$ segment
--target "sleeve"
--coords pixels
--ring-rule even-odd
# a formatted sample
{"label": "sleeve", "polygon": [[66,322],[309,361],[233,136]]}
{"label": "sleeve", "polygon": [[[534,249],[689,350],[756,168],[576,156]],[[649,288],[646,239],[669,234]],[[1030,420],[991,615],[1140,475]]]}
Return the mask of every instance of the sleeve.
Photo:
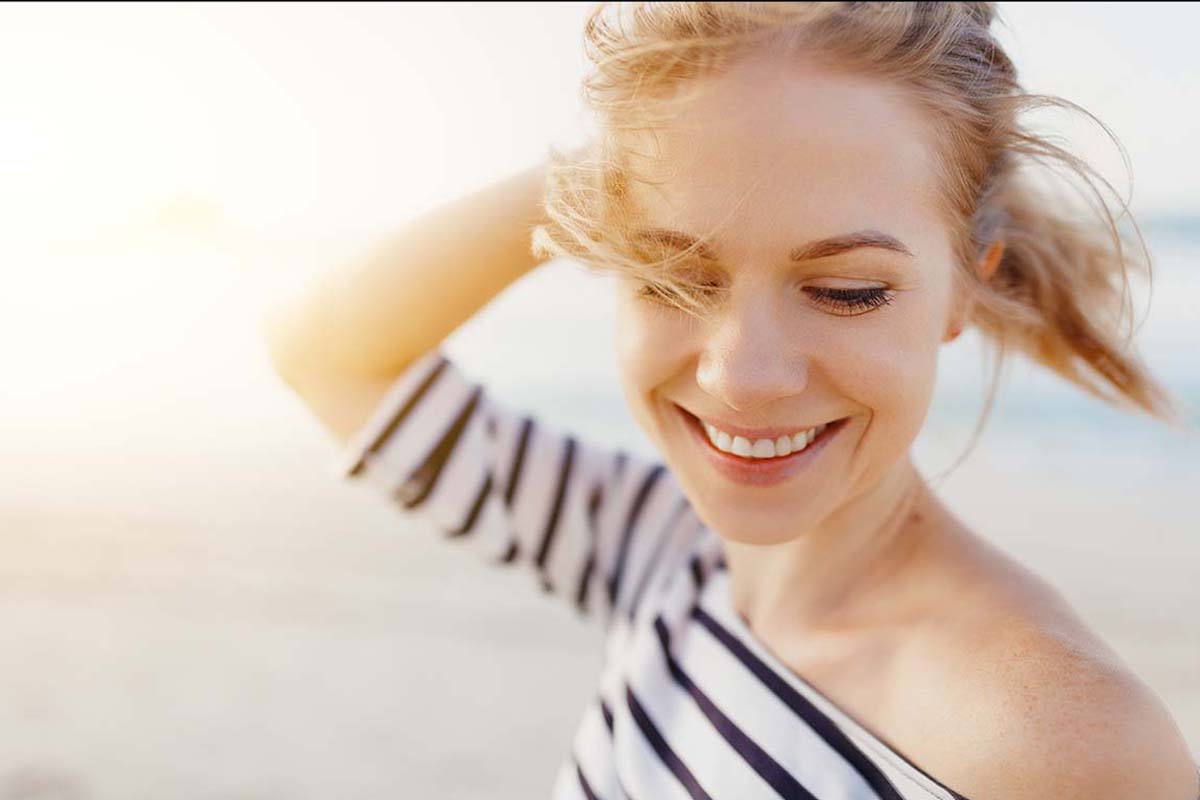
{"label": "sleeve", "polygon": [[581,616],[608,628],[618,613],[633,618],[647,589],[686,557],[703,527],[670,471],[661,463],[585,441],[496,402],[481,384],[471,382],[439,348],[424,354],[395,379],[373,413],[347,445],[337,473],[344,478],[365,483],[383,493],[399,514],[462,544],[493,564],[528,570],[545,592],[575,606]]}

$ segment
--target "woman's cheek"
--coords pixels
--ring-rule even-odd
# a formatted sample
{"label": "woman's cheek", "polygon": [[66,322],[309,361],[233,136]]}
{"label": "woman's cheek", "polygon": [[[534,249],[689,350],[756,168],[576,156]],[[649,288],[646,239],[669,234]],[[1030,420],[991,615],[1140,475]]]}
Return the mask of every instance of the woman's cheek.
{"label": "woman's cheek", "polygon": [[615,339],[617,357],[623,381],[633,390],[645,393],[666,382],[676,375],[686,362],[690,346],[686,322],[678,312],[664,311],[633,298],[620,301],[617,308]]}
{"label": "woman's cheek", "polygon": [[893,318],[894,324],[880,327],[876,334],[863,339],[853,352],[843,355],[842,391],[871,411],[866,443],[891,457],[897,457],[907,450],[921,429],[930,405],[936,378],[938,348],[936,339],[932,339],[920,322]]}

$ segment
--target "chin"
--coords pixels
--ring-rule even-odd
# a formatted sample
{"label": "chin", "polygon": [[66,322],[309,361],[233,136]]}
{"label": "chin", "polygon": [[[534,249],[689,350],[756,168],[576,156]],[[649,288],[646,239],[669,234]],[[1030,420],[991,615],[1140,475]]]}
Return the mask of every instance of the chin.
{"label": "chin", "polygon": [[742,497],[723,497],[721,492],[700,490],[698,502],[696,493],[689,491],[689,497],[697,513],[705,523],[724,540],[756,545],[775,545],[789,541],[819,523],[820,519],[811,503],[796,503],[794,497],[785,503],[765,505],[761,499]]}
{"label": "chin", "polygon": [[723,540],[757,546],[770,546],[783,544],[796,538],[802,529],[790,526],[778,525],[770,527],[748,526],[740,524],[726,527],[710,526],[716,534]]}

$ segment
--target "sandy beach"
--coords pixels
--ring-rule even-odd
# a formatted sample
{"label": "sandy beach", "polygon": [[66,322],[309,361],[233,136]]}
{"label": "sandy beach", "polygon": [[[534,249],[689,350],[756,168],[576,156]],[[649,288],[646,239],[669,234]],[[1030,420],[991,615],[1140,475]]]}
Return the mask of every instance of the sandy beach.
{"label": "sandy beach", "polygon": [[[586,620],[541,593],[526,571],[485,565],[462,542],[448,543],[400,518],[377,495],[329,477],[332,446],[297,407],[283,401],[269,435],[233,454],[219,441],[172,454],[125,446],[122,464],[112,464],[112,452],[27,452],[5,463],[3,481],[15,490],[0,511],[4,654],[0,662],[0,706],[4,713],[0,798],[224,799],[287,800],[328,797],[528,798],[546,796],[599,666],[600,639]],[[1189,501],[1179,488],[1164,487],[1161,496],[1119,496],[1002,472],[981,456],[958,470],[941,490],[955,509],[997,543],[1051,580],[1168,704],[1194,749],[1200,742],[1200,633],[1190,615],[1200,604],[1200,585],[1194,579],[1199,543],[1169,512]]]}
{"label": "sandy beach", "polygon": [[[1,414],[0,598],[0,800],[301,800],[334,796],[351,800],[403,796],[511,800],[546,797],[597,675],[602,642],[595,626],[541,592],[527,571],[484,564],[466,541],[446,542],[398,515],[381,497],[332,475],[338,450],[303,405],[270,371],[253,323],[271,280],[251,281],[244,265],[282,261],[279,249],[209,248],[173,239],[112,251],[62,308],[96,331],[86,341],[66,332],[42,351],[14,353],[9,413]],[[1192,513],[1200,448],[1142,419],[1106,412],[1068,388],[1045,391],[1023,378],[1015,383],[973,456],[938,488],[940,495],[975,529],[1049,580],[1165,701],[1195,752],[1200,752],[1199,540]],[[613,371],[608,313],[577,270],[559,265],[526,279],[452,337],[460,365],[501,397],[589,438],[645,446],[623,408]],[[918,443],[919,463],[935,475],[960,453],[978,408],[971,349],[946,352],[945,388]],[[1161,293],[1156,356],[1183,389],[1191,386],[1186,290]],[[103,302],[131,291],[164,292],[158,266],[168,262],[196,277],[175,307],[146,303],[125,319],[108,319]],[[548,337],[570,321],[572,337]],[[50,292],[56,272],[38,272]]]}

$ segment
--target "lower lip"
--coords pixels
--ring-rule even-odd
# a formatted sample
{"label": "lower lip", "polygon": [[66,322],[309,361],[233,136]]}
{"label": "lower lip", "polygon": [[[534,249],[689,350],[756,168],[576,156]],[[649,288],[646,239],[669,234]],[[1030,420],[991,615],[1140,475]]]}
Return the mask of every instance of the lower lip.
{"label": "lower lip", "polygon": [[807,468],[844,428],[848,417],[831,423],[804,449],[786,456],[767,459],[751,459],[718,450],[711,442],[698,419],[676,406],[676,410],[699,446],[715,469],[728,478],[739,483],[757,486],[768,486],[780,483],[794,476]]}

